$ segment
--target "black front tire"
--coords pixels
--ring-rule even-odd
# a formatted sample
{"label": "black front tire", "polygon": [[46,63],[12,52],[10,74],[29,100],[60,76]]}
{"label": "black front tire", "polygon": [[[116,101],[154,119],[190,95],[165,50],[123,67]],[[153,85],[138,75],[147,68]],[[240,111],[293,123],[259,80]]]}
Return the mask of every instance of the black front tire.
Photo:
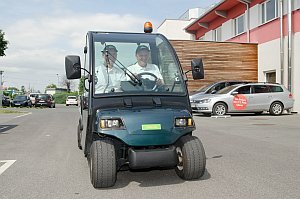
{"label": "black front tire", "polygon": [[284,109],[283,104],[280,102],[273,102],[270,107],[270,110],[269,111],[271,115],[275,115],[276,116],[281,115]]}
{"label": "black front tire", "polygon": [[197,137],[188,135],[189,136],[184,136],[180,138],[176,147],[176,149],[178,156],[179,162],[176,168],[175,169],[176,172],[179,177],[185,180],[189,180],[198,179],[203,176],[205,172],[206,162],[206,157],[205,153],[204,148],[201,142]]}
{"label": "black front tire", "polygon": [[116,160],[115,147],[113,141],[110,139],[103,139],[95,141],[94,141],[91,146],[90,155],[89,154],[90,173],[91,183],[93,184],[94,188],[105,188],[113,186],[115,185],[117,175],[116,164]]}
{"label": "black front tire", "polygon": [[220,102],[216,103],[213,107],[213,111],[212,109],[213,112],[213,115],[216,115],[221,116],[226,114],[228,109],[227,110],[227,106],[226,104],[222,102]]}

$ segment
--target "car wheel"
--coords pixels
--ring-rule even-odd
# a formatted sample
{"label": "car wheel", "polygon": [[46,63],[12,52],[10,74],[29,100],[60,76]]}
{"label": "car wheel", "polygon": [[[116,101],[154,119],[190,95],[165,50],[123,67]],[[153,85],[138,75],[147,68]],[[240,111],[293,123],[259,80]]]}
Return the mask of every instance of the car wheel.
{"label": "car wheel", "polygon": [[184,136],[180,138],[176,147],[176,151],[178,156],[178,164],[176,168],[175,169],[176,172],[179,177],[185,180],[189,180],[198,179],[204,175],[206,164],[206,159],[205,152],[203,146],[201,142],[197,137],[191,136],[187,135],[189,136]]}
{"label": "car wheel", "polygon": [[117,174],[116,165],[116,160],[115,147],[112,140],[108,139],[101,139],[103,140],[98,140],[93,142],[91,146],[89,158],[90,172],[91,183],[92,183],[95,188],[104,188],[114,186],[116,179]]}
{"label": "car wheel", "polygon": [[81,141],[82,135],[82,131],[80,127],[80,123],[78,123],[77,129],[77,133],[78,147],[81,151],[82,149]]}
{"label": "car wheel", "polygon": [[270,107],[270,110],[269,111],[271,115],[273,115],[277,116],[282,114],[284,106],[283,108],[283,106],[281,102],[273,102]]}
{"label": "car wheel", "polygon": [[213,110],[211,111],[213,111],[213,115],[216,115],[221,116],[226,114],[227,112],[227,107],[225,103],[219,102],[217,103],[213,106]]}

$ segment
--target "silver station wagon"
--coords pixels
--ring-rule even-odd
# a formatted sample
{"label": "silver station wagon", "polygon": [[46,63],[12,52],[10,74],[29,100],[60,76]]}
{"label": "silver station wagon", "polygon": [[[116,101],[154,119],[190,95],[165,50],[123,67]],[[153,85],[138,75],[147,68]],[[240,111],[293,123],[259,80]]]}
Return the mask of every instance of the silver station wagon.
{"label": "silver station wagon", "polygon": [[246,84],[238,84],[227,87],[219,91],[215,94],[211,95],[206,95],[202,98],[194,100],[191,100],[191,104],[193,111],[198,112],[205,114],[224,115],[228,113],[243,112],[250,112],[260,114],[264,111],[268,111],[272,115],[281,115],[284,110],[292,109],[294,102],[294,100],[291,93],[282,85],[278,84],[266,83],[248,83]]}

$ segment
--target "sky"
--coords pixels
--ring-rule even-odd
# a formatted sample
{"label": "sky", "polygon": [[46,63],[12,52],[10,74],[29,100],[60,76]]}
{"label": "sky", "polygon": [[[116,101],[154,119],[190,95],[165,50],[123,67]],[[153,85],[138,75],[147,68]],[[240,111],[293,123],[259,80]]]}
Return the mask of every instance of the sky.
{"label": "sky", "polygon": [[[63,87],[61,82],[66,78],[65,74],[64,59],[66,55],[75,54],[83,57],[83,48],[87,31],[93,30],[102,31],[143,32],[143,26],[145,21],[151,21],[154,27],[154,33],[159,25],[166,19],[177,19],[189,9],[199,7],[206,8],[219,0],[150,0],[146,1],[126,0],[61,0],[0,0],[0,28],[5,34],[5,40],[9,41],[8,48],[5,52],[6,56],[0,57],[0,70],[4,71],[3,75],[4,87],[16,87],[20,89],[22,85],[27,90],[39,91],[44,92],[46,85],[53,84]],[[73,84],[76,91],[78,82],[77,79]]]}

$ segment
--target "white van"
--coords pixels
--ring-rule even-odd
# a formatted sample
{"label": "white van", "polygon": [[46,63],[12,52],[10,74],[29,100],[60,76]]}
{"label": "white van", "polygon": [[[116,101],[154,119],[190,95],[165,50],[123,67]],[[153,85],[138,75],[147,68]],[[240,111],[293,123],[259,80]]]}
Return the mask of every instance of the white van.
{"label": "white van", "polygon": [[39,93],[30,93],[30,95],[29,95],[32,105],[35,105],[35,99]]}

